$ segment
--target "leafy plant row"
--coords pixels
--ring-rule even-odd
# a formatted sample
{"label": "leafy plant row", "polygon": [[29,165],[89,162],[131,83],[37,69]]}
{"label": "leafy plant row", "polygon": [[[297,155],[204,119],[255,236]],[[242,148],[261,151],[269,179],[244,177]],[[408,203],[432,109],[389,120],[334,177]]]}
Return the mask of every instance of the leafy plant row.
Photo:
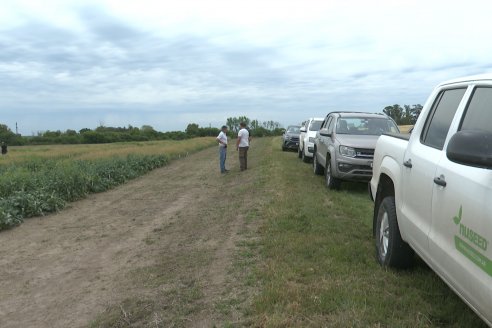
{"label": "leafy plant row", "polygon": [[164,166],[168,163],[168,157],[164,155],[128,155],[127,157],[112,158],[93,160],[75,160],[60,159],[27,161],[22,164],[5,166],[0,168],[0,231],[21,223],[25,218],[42,215],[59,210],[64,207],[66,203],[83,198],[89,193],[102,192],[146,173],[156,168]]}

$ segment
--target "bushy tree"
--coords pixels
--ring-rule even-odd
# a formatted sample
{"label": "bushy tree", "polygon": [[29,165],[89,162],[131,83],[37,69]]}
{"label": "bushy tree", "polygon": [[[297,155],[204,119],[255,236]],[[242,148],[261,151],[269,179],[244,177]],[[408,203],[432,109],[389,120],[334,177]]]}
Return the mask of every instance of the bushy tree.
{"label": "bushy tree", "polygon": [[404,105],[403,107],[397,104],[391,106],[387,106],[383,109],[383,113],[384,113],[390,117],[399,125],[414,125],[423,107],[422,105],[418,104],[410,106],[411,105]]}
{"label": "bushy tree", "polygon": [[4,142],[8,145],[16,145],[20,144],[20,139],[8,126],[4,124],[0,124],[0,142]]}
{"label": "bushy tree", "polygon": [[194,123],[190,123],[185,130],[186,134],[187,134],[192,137],[199,136],[200,132],[200,129],[198,124]]}

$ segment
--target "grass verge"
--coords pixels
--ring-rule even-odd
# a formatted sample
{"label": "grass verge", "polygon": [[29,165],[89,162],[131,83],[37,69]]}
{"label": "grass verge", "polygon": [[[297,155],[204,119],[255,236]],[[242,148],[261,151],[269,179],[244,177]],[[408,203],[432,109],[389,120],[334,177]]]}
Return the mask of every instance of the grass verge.
{"label": "grass verge", "polygon": [[263,220],[261,258],[256,277],[261,283],[261,291],[254,303],[255,325],[268,327],[293,326],[322,327],[481,327],[485,324],[422,262],[410,271],[384,270],[375,261],[371,225],[373,204],[368,198],[366,185],[346,183],[340,192],[329,191],[325,188],[323,178],[313,174],[311,166],[301,162],[293,152],[281,152],[279,139],[272,139],[271,152],[266,153],[267,171],[270,201],[262,211]]}

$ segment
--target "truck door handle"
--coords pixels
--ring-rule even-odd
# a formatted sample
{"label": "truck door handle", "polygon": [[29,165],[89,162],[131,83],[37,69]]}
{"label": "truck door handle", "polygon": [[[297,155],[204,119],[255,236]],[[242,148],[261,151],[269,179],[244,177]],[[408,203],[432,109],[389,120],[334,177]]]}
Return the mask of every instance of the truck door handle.
{"label": "truck door handle", "polygon": [[441,177],[435,177],[434,179],[434,183],[440,186],[445,187],[446,187],[447,184],[443,175],[439,176]]}
{"label": "truck door handle", "polygon": [[408,168],[412,168],[412,164],[411,159],[409,159],[403,163],[404,166]]}

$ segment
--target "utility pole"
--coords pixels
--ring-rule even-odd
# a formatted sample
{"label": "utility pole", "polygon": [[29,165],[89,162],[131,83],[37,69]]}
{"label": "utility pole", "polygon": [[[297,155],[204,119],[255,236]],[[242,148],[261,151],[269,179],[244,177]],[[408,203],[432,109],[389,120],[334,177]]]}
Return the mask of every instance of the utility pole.
{"label": "utility pole", "polygon": [[18,135],[18,126],[17,121],[15,125],[16,127],[16,135]]}

